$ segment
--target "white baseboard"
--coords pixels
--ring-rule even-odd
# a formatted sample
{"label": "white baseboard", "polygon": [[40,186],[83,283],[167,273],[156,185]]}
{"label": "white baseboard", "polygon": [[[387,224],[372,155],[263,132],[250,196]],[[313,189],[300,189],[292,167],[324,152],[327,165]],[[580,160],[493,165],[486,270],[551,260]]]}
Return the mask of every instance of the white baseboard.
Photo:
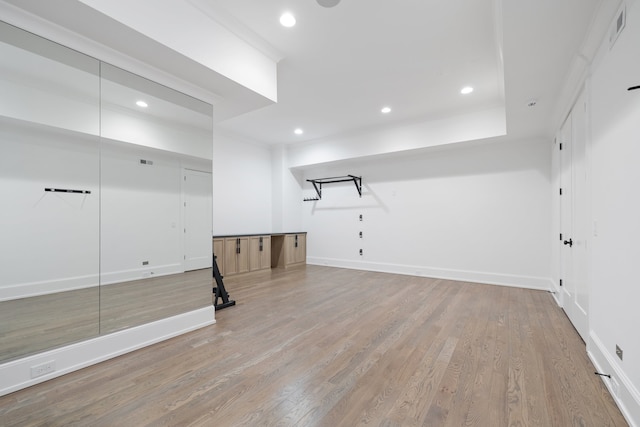
{"label": "white baseboard", "polygon": [[556,281],[552,278],[550,278],[550,292],[559,307],[563,307],[563,296],[562,289]]}
{"label": "white baseboard", "polygon": [[[23,358],[5,363],[0,365],[0,396],[7,394],[115,357],[164,340],[210,325],[215,323],[215,308],[211,306],[154,322],[109,334]],[[55,369],[50,373],[35,378],[31,377],[31,367],[53,362]]]}
{"label": "white baseboard", "polygon": [[482,272],[448,269],[425,266],[418,266],[397,264],[377,263],[327,258],[311,257],[307,257],[308,264],[388,273],[427,277],[459,281],[498,285],[547,291],[553,289],[551,279],[547,277],[539,277]]}
{"label": "white baseboard", "polygon": [[120,283],[129,281],[162,276],[185,272],[181,263],[174,263],[176,264],[171,264],[132,269],[101,273],[100,282],[101,285],[107,285]]}
{"label": "white baseboard", "polygon": [[93,274],[91,275],[81,276],[27,283],[4,286],[0,289],[0,302],[23,298],[39,296],[54,293],[70,291],[93,287],[97,287],[99,283],[99,274]]}
{"label": "white baseboard", "polygon": [[43,281],[11,285],[0,288],[0,302],[30,297],[40,296],[55,293],[77,290],[104,285],[114,284],[146,278],[157,277],[185,272],[181,263],[171,264],[111,272],[105,272],[100,275],[96,274]]}
{"label": "white baseboard", "polygon": [[[592,330],[589,337],[590,341],[587,353],[598,372],[611,375],[612,379],[605,377],[600,377],[605,384],[625,418],[631,427],[640,427],[640,393],[613,357],[611,353],[606,351],[606,349],[602,342]],[[616,394],[613,385],[614,379],[618,385]]]}

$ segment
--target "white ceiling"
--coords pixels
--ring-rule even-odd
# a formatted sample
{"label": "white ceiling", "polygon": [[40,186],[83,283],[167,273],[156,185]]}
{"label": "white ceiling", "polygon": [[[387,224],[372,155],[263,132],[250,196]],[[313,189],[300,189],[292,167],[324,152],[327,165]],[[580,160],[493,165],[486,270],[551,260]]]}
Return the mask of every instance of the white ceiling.
{"label": "white ceiling", "polygon": [[[278,103],[272,104],[261,97],[252,97],[205,67],[125,27],[75,0],[5,0],[10,3],[186,80],[233,102],[219,106],[216,127],[247,139],[273,144],[290,144],[406,122],[414,122],[505,105],[507,112],[507,131],[514,137],[549,135],[558,96],[568,73],[578,60],[584,38],[599,7],[613,0],[343,0],[333,8],[320,7],[314,0],[189,0],[185,1],[204,10],[218,11],[220,21],[256,47],[279,59],[278,68]],[[279,17],[286,9],[296,16],[297,26],[285,29],[278,22]],[[207,41],[197,39],[198,28],[166,27],[167,32],[192,32],[196,44],[207,50]],[[471,95],[463,96],[458,91],[468,84],[476,89]],[[528,108],[525,103],[532,98],[539,100],[536,108]],[[382,115],[379,109],[388,105],[393,109],[389,115]],[[306,132],[299,137],[292,132],[298,126]]]}
{"label": "white ceiling", "polygon": [[[285,58],[278,64],[278,103],[220,123],[220,127],[269,143],[287,143],[318,138],[399,121],[420,119],[460,111],[475,110],[489,104],[495,105],[503,102],[501,76],[494,22],[493,0],[399,1],[344,0],[334,8],[322,8],[314,0],[292,1],[218,0],[203,0],[224,8],[282,52]],[[295,28],[285,28],[279,24],[278,17],[284,10],[290,10],[298,18]],[[465,85],[473,85],[476,89],[472,95],[464,97],[458,92]],[[379,110],[387,104],[393,112],[383,116]],[[292,133],[297,126],[306,132],[300,138]]]}

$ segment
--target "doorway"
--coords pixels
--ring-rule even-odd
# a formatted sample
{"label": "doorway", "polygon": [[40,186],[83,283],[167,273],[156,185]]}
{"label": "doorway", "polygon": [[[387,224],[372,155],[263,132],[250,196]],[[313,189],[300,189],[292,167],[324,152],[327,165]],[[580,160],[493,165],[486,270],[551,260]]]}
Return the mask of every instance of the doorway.
{"label": "doorway", "polygon": [[560,155],[560,182],[561,188],[560,211],[560,266],[562,285],[562,304],[564,310],[585,343],[588,338],[589,291],[588,284],[588,245],[589,219],[587,142],[587,105],[582,91],[560,131],[561,150]]}

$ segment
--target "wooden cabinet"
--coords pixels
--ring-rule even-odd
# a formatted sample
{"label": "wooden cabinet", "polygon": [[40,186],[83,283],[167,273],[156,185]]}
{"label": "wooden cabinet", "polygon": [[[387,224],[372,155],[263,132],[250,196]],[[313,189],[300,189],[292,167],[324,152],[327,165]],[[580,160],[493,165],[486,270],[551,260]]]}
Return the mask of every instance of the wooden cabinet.
{"label": "wooden cabinet", "polygon": [[225,275],[224,266],[224,239],[218,238],[213,239],[213,254],[216,258],[216,262],[221,275]]}
{"label": "wooden cabinet", "polygon": [[249,239],[249,270],[252,271],[267,269],[271,268],[271,236],[251,236]]}
{"label": "wooden cabinet", "polygon": [[272,247],[273,241],[271,235],[253,235],[249,236],[223,236],[213,238],[213,252],[217,259],[217,264],[221,274],[228,276],[249,272],[269,270],[272,266]]}
{"label": "wooden cabinet", "polygon": [[249,271],[249,237],[235,237],[233,238],[224,238],[224,274],[228,275],[244,273]]}
{"label": "wooden cabinet", "polygon": [[286,268],[306,263],[306,233],[275,235],[272,236],[272,267]]}
{"label": "wooden cabinet", "polygon": [[285,236],[285,266],[289,266],[306,262],[306,234],[289,234]]}

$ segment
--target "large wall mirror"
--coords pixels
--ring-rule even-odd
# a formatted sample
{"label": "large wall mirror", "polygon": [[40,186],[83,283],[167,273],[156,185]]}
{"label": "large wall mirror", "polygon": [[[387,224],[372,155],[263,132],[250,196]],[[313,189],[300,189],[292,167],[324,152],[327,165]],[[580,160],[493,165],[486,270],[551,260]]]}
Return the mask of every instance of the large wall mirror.
{"label": "large wall mirror", "polygon": [[212,109],[210,105],[4,23],[0,22],[0,161],[0,196],[4,202],[0,214],[0,260],[0,363],[211,305],[211,175]]}

